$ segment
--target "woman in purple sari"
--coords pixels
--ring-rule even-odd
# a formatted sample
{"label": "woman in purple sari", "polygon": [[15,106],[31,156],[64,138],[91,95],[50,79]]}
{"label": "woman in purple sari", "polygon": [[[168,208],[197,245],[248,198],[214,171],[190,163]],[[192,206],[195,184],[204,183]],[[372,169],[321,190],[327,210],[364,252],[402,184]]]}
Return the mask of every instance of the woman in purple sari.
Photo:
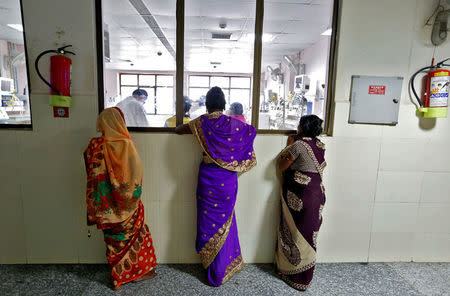
{"label": "woman in purple sari", "polygon": [[317,235],[322,222],[322,212],[325,202],[325,193],[323,183],[323,173],[326,163],[324,158],[325,148],[323,143],[316,137],[322,133],[322,120],[313,114],[301,117],[298,129],[298,134],[289,137],[287,147],[280,153],[277,164],[278,171],[282,173],[281,184],[282,191],[281,202],[281,214],[278,232],[275,258],[276,266],[284,281],[293,288],[300,290],[305,290],[310,286],[313,276],[316,258]]}
{"label": "woman in purple sari", "polygon": [[238,188],[238,182],[237,173],[245,172],[256,166],[256,158],[253,148],[253,144],[256,133],[255,128],[236,119],[227,116],[222,113],[225,108],[225,97],[220,87],[213,87],[208,92],[206,98],[206,105],[208,113],[195,119],[188,124],[182,125],[175,129],[178,134],[192,133],[198,141],[203,152],[203,160],[200,165],[197,189],[197,227],[196,250],[204,267],[207,271],[208,283],[213,286],[220,286],[228,280],[237,272],[243,268],[243,262],[240,247],[234,209]]}

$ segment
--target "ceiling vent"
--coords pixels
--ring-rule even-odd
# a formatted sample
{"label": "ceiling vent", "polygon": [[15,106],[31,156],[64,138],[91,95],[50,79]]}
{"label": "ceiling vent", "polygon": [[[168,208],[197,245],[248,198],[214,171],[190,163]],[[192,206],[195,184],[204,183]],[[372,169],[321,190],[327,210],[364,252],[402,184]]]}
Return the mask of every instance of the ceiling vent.
{"label": "ceiling vent", "polygon": [[231,39],[231,35],[233,34],[229,33],[213,33],[215,32],[211,33],[212,35],[212,39],[221,40],[229,40]]}

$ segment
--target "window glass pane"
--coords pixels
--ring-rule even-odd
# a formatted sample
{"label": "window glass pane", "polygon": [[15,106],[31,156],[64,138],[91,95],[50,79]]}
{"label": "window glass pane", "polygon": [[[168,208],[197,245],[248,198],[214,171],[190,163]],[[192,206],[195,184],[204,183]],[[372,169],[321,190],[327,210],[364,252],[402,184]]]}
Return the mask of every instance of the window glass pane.
{"label": "window glass pane", "polygon": [[5,3],[5,10],[3,23],[0,32],[0,54],[3,66],[0,72],[0,124],[31,124],[31,119],[29,97],[29,92],[24,41],[20,4],[19,0],[11,0]]}
{"label": "window glass pane", "polygon": [[[254,50],[253,41],[246,36],[254,32],[256,0],[238,0],[222,1],[200,0],[185,0],[185,6],[186,13],[185,20],[185,67],[188,72],[211,76],[211,84],[207,84],[206,79],[202,82],[191,79],[189,81],[189,87],[195,86],[208,87],[218,86],[222,88],[225,94],[228,109],[230,102],[229,94],[230,82],[230,77],[237,74],[252,76],[253,68],[253,56]],[[191,117],[195,119],[197,112],[194,112]],[[225,24],[225,28],[220,28],[219,24]],[[189,88],[190,96],[193,89]]]}
{"label": "window glass pane", "polygon": [[153,114],[155,114],[155,88],[141,88],[148,92],[148,97],[144,104],[145,111],[148,115]]}
{"label": "window glass pane", "polygon": [[155,76],[153,75],[139,75],[139,85],[140,87],[147,86],[155,86]]}
{"label": "window glass pane", "polygon": [[209,88],[189,88],[189,97],[192,101],[192,105],[190,110],[190,114],[191,118],[195,118],[201,115],[206,113],[206,105],[205,107],[206,93],[208,92]]}
{"label": "window glass pane", "polygon": [[193,75],[189,76],[189,87],[209,87],[209,76],[191,76]]}
{"label": "window glass pane", "polygon": [[[251,122],[251,111],[250,90],[238,89],[231,89],[230,92],[230,105],[228,109],[228,113],[231,115],[243,115],[247,122]],[[237,106],[239,107],[230,108],[233,103],[241,104]],[[242,110],[242,113],[240,113],[240,110]]]}
{"label": "window glass pane", "polygon": [[[175,73],[176,41],[176,0],[154,1],[141,1],[144,6],[138,5],[133,5],[134,1],[121,1],[101,0],[103,8],[104,36],[104,74],[105,106],[110,106],[117,102],[116,98],[120,93],[120,98],[130,94],[130,89],[124,87],[126,83],[144,88],[148,93],[148,98],[142,106],[139,115],[146,114],[144,118],[135,114],[130,114],[131,120],[127,121],[128,126],[151,127],[164,127],[167,119],[175,115],[175,103],[173,73]],[[158,86],[169,86],[170,88],[158,89],[156,99],[154,95],[154,89],[149,87],[155,86],[155,74]],[[136,78],[126,77],[120,82],[118,73],[127,73]],[[171,75],[158,75],[154,73],[171,73]],[[141,107],[133,101],[134,107]],[[139,74],[139,82],[134,74]],[[152,18],[148,17],[149,11]],[[154,29],[157,27],[161,28],[161,30]]]}
{"label": "window glass pane", "polygon": [[229,88],[229,77],[220,77],[215,76],[211,77],[211,87],[218,86],[222,88],[222,89],[227,88]]}
{"label": "window glass pane", "polygon": [[242,77],[232,77],[231,80],[231,87],[234,88],[246,88],[250,89],[250,78]]}
{"label": "window glass pane", "polygon": [[165,115],[169,115],[174,114],[175,110],[175,105],[173,99],[173,88],[169,87],[157,87],[156,92],[156,114]]}
{"label": "window glass pane", "polygon": [[223,91],[225,96],[226,103],[229,104],[230,102],[230,96],[229,89],[227,88],[222,88]]}
{"label": "window glass pane", "polygon": [[165,75],[158,75],[157,78],[157,86],[173,86],[174,82],[174,77],[170,75],[171,76]]}
{"label": "window glass pane", "polygon": [[137,89],[137,85],[136,87],[121,87],[121,98],[124,99],[133,95],[131,94]]}
{"label": "window glass pane", "polygon": [[[267,129],[296,130],[301,115],[314,114],[325,119],[326,94],[325,90],[327,81],[328,62],[331,37],[323,33],[331,27],[333,0],[323,0],[317,5],[305,5],[301,3],[289,2],[278,0],[266,0],[264,12],[264,26],[262,54],[262,73],[259,121],[259,129]],[[289,18],[289,22],[284,21]]]}
{"label": "window glass pane", "polygon": [[121,77],[121,85],[138,85],[137,75],[122,74]]}

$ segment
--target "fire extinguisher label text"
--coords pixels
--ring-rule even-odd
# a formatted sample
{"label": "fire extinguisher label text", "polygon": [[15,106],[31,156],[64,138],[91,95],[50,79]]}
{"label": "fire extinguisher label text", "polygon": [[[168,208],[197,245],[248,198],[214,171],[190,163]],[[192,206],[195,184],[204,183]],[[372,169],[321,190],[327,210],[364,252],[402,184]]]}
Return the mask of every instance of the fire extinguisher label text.
{"label": "fire extinguisher label text", "polygon": [[450,76],[435,76],[430,78],[430,107],[447,107],[448,105],[448,92],[449,88]]}

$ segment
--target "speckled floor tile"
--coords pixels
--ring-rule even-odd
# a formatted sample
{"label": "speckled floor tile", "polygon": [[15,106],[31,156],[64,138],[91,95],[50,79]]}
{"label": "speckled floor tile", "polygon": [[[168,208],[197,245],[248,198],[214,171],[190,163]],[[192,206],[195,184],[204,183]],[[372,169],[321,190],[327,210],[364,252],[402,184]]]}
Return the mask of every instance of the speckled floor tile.
{"label": "speckled floor tile", "polygon": [[83,291],[96,271],[97,266],[87,265],[2,265],[0,268],[2,271],[2,283],[0,283],[0,294],[5,295],[81,295]]}
{"label": "speckled floor tile", "polygon": [[439,273],[440,273],[443,278],[448,282],[450,282],[450,263],[434,263],[430,265],[432,266],[431,267]]}
{"label": "speckled floor tile", "polygon": [[319,264],[316,269],[314,280],[311,286],[304,295],[394,295],[421,295],[402,279],[392,270],[384,264],[362,264],[354,263],[352,264]]}
{"label": "speckled floor tile", "polygon": [[259,296],[270,295],[379,295],[387,296],[392,295],[446,295],[448,282],[449,268],[450,264],[416,264],[412,263],[398,264],[391,264],[378,263],[374,264],[319,264],[316,269],[315,277],[311,286],[306,292],[301,293],[286,285],[276,274],[272,264],[247,264],[242,271],[237,274],[221,287],[211,287],[206,284],[205,272],[200,264],[158,265],[158,276],[154,279],[137,283],[130,283],[125,285],[118,291],[114,291],[110,282],[108,265],[0,265],[0,295],[86,295],[95,296],[100,295],[129,296],[152,295],[175,295],[202,296],[255,295]]}
{"label": "speckled floor tile", "polygon": [[433,269],[433,264],[427,263],[396,263],[392,264],[388,264],[391,268],[397,272],[400,276],[413,286],[423,295],[450,295],[450,283],[448,279],[445,274],[437,270],[435,266]]}

